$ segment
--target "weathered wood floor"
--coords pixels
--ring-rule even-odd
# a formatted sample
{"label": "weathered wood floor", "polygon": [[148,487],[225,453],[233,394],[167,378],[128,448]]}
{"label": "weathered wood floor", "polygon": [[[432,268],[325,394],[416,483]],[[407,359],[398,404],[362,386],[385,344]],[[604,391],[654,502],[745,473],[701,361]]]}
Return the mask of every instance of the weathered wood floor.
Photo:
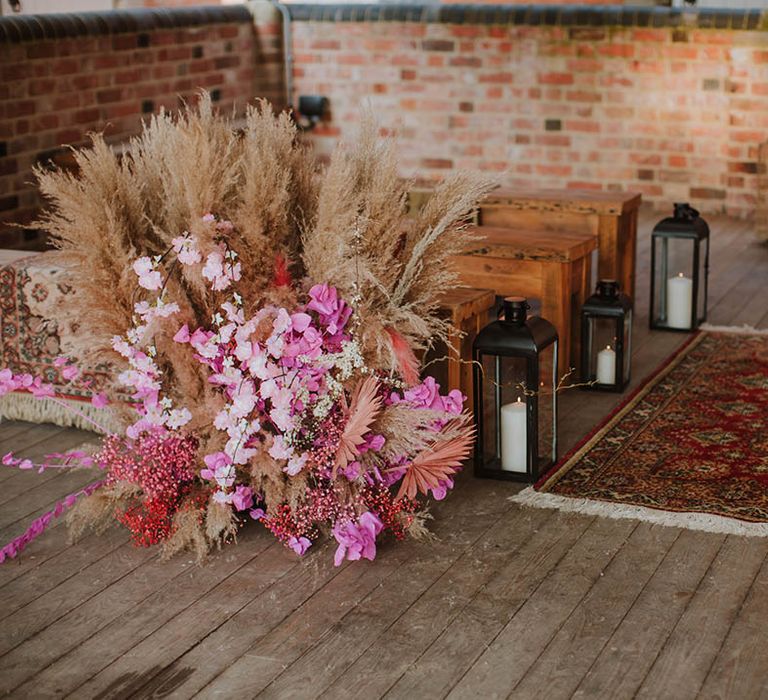
{"label": "weathered wood floor", "polygon": [[[768,697],[768,541],[710,534],[517,507],[506,500],[518,488],[510,484],[475,480],[465,473],[454,494],[434,508],[436,543],[382,546],[377,560],[333,568],[331,544],[325,543],[301,561],[256,526],[242,530],[239,544],[214,555],[202,568],[183,556],[161,563],[154,552],[133,548],[119,528],[69,546],[64,527],[57,525],[16,560],[0,566],[0,691],[19,698],[231,697],[328,698],[486,698],[737,698]],[[768,248],[756,243],[746,223],[711,216],[714,249],[711,280],[711,323],[768,326]],[[0,540],[6,541],[58,498],[89,481],[88,473],[18,473],[0,472]],[[684,339],[679,335],[647,332],[648,233],[658,215],[642,214],[634,372],[635,384],[652,370]],[[0,454],[11,448],[32,456],[77,445],[88,434],[47,426],[1,423]],[[618,401],[618,397],[571,392],[563,397],[561,444],[564,450],[596,424]]]}

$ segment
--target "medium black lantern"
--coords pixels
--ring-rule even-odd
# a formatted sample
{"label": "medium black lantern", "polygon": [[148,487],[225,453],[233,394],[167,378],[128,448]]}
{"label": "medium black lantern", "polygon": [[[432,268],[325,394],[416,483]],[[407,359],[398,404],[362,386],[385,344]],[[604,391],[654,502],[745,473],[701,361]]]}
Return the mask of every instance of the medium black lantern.
{"label": "medium black lantern", "polygon": [[582,381],[585,389],[622,392],[630,380],[632,317],[632,302],[628,296],[620,292],[618,283],[614,280],[602,280],[598,283],[596,292],[586,300],[581,313],[581,361]]}
{"label": "medium black lantern", "polygon": [[527,318],[528,303],[523,297],[509,297],[504,300],[503,315],[480,331],[473,344],[474,367],[473,372],[477,437],[475,451],[475,474],[479,476],[524,481],[535,481],[544,470],[555,462],[556,454],[556,400],[558,337],[554,325],[539,317]]}
{"label": "medium black lantern", "polygon": [[685,203],[674,205],[674,215],[659,222],[652,232],[650,323],[652,329],[691,331],[706,320],[709,255],[709,227],[696,210]]}

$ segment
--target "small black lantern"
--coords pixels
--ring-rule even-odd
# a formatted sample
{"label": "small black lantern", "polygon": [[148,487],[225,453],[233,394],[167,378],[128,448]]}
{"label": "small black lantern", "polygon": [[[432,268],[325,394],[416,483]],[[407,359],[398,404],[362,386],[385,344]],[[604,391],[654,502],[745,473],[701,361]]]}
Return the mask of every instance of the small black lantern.
{"label": "small black lantern", "polygon": [[556,402],[558,337],[555,326],[540,317],[527,317],[528,303],[524,297],[509,297],[504,300],[503,315],[480,331],[473,344],[474,409],[477,432],[475,452],[475,472],[476,476],[534,482],[556,459],[556,430],[557,408]]}
{"label": "small black lantern", "polygon": [[632,302],[628,296],[620,292],[618,283],[614,280],[602,280],[598,283],[596,292],[586,300],[581,313],[581,361],[582,381],[585,389],[622,392],[630,381],[632,318]]}
{"label": "small black lantern", "polygon": [[689,332],[705,321],[707,313],[707,293],[709,258],[709,227],[696,210],[686,203],[674,205],[674,215],[659,222],[654,228],[652,234],[650,311],[649,315],[650,329],[671,330]]}

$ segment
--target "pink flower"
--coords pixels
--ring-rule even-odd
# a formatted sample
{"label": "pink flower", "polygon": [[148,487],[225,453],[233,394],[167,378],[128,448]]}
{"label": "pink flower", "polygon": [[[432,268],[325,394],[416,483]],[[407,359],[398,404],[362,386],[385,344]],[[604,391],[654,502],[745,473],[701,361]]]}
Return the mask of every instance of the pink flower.
{"label": "pink flower", "polygon": [[292,328],[295,332],[299,333],[303,333],[310,326],[312,318],[308,314],[304,313],[295,313],[291,315],[291,320]]}
{"label": "pink flower", "polygon": [[53,386],[50,384],[45,384],[39,377],[35,379],[33,384],[27,389],[32,393],[35,398],[54,397],[55,393]]}
{"label": "pink flower", "polygon": [[144,288],[150,290],[159,290],[162,286],[162,277],[159,271],[155,270],[151,259],[145,256],[136,260],[133,265],[133,269],[139,278],[139,285]]}
{"label": "pink flower", "polygon": [[336,289],[326,284],[316,284],[309,291],[309,295],[311,300],[307,305],[307,309],[316,311],[322,315],[329,316],[333,314],[338,308],[339,302]]}
{"label": "pink flower", "polygon": [[209,455],[205,455],[203,459],[207,469],[203,469],[200,474],[203,479],[214,479],[217,471],[230,465],[231,461],[226,453],[220,451]]}
{"label": "pink flower", "polygon": [[376,548],[375,541],[378,534],[383,528],[383,523],[376,515],[368,511],[360,516],[358,523],[348,522],[335,524],[332,532],[339,545],[335,553],[334,562],[335,566],[339,566],[345,558],[354,562],[362,557],[372,561],[376,555]]}
{"label": "pink flower", "polygon": [[207,256],[205,264],[202,270],[202,274],[204,278],[210,281],[214,281],[223,275],[223,263],[224,259],[223,254],[219,251],[214,251]]}
{"label": "pink flower", "polygon": [[94,394],[91,400],[92,405],[98,408],[104,408],[110,403],[105,393],[98,393]]}
{"label": "pink flower", "polygon": [[327,328],[329,334],[333,336],[343,329],[352,313],[352,309],[343,300],[339,299],[336,289],[326,284],[319,284],[312,287],[309,292],[310,300],[306,309],[315,311],[320,314],[322,322]]}
{"label": "pink flower", "polygon": [[450,391],[448,395],[442,397],[444,411],[457,415],[461,414],[466,397],[457,389],[454,390]]}
{"label": "pink flower", "polygon": [[69,359],[67,357],[63,356],[58,356],[54,361],[53,363],[56,368],[61,367],[66,365],[69,363]]}
{"label": "pink flower", "polygon": [[190,340],[191,336],[190,336],[188,324],[184,324],[176,333],[173,337],[174,342],[179,343],[188,343]]}
{"label": "pink flower", "polygon": [[78,367],[71,365],[64,368],[61,373],[63,378],[70,381],[78,376],[79,372]]}
{"label": "pink flower", "polygon": [[439,486],[431,489],[432,496],[438,501],[443,500],[446,496],[449,489],[453,488],[454,483],[452,479],[448,478],[445,480],[440,482]]}
{"label": "pink flower", "polygon": [[365,440],[362,444],[358,446],[358,453],[362,454],[368,451],[378,452],[382,449],[385,443],[385,439],[383,435],[374,435],[369,433],[365,436]]}
{"label": "pink flower", "polygon": [[265,511],[261,508],[256,508],[249,511],[249,514],[251,518],[257,521],[262,519],[266,515]]}
{"label": "pink flower", "polygon": [[433,377],[428,376],[422,383],[411,388],[405,391],[404,395],[404,399],[412,404],[416,407],[434,410],[443,410],[443,403],[442,398],[439,393],[439,385],[437,385]]}
{"label": "pink flower", "polygon": [[342,474],[350,481],[354,481],[358,477],[360,473],[360,462],[356,461],[352,461],[348,463],[347,467],[342,470]]}
{"label": "pink flower", "polygon": [[173,248],[177,255],[179,262],[185,265],[195,264],[201,262],[201,255],[199,251],[196,247],[196,242],[188,234],[172,239]]}
{"label": "pink flower", "polygon": [[217,291],[226,290],[232,281],[238,281],[241,276],[241,264],[237,263],[225,262],[222,250],[212,251],[207,257],[205,264],[202,270],[202,274],[204,278],[212,282],[212,288]]}
{"label": "pink flower", "polygon": [[312,543],[308,538],[302,536],[298,538],[294,537],[290,538],[287,543],[289,547],[295,551],[299,556],[303,556]]}
{"label": "pink flower", "polygon": [[240,511],[250,509],[253,504],[253,493],[251,488],[243,485],[238,485],[236,488],[232,498],[232,503],[236,510]]}

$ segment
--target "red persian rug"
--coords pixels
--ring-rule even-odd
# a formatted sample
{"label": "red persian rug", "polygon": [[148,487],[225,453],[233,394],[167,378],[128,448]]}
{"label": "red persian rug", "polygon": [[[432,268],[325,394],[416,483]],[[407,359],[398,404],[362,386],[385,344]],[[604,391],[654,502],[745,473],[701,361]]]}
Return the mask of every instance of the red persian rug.
{"label": "red persian rug", "polygon": [[527,505],[624,518],[636,518],[663,524],[722,532],[768,535],[768,477],[768,334],[700,332],[669,360],[611,416],[535,485],[512,499]]}

